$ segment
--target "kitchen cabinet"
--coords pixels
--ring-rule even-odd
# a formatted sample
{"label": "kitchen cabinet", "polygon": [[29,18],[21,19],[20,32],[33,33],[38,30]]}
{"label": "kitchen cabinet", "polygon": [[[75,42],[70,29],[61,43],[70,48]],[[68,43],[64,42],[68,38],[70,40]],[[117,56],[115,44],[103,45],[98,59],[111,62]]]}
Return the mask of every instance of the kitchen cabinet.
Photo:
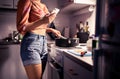
{"label": "kitchen cabinet", "polygon": [[[68,52],[68,50],[74,49],[72,50],[79,49],[77,48],[72,47],[72,48],[67,47],[69,48],[65,47],[60,47],[56,46],[53,44],[51,45],[47,48],[51,48],[49,53],[48,54],[48,62],[53,61],[51,62],[58,63],[62,68],[62,69],[58,71],[62,71],[63,75],[63,78],[60,78],[61,79],[93,79],[93,65],[91,56],[86,56],[82,57],[73,53]],[[52,79],[51,78],[51,75],[49,75],[50,74],[54,73],[53,72],[50,71],[52,71],[49,65],[48,71],[47,69],[48,73],[48,78]],[[85,50],[85,47],[84,46],[80,46],[80,48],[84,48]],[[58,65],[57,64],[56,66],[58,66],[58,67],[54,69],[58,70],[56,69],[60,67]],[[82,44],[80,45],[84,45],[86,44]],[[55,73],[53,74],[57,74],[57,72]],[[55,79],[59,79],[59,78],[55,78]],[[53,67],[52,65],[51,67]]]}
{"label": "kitchen cabinet", "polygon": [[86,7],[90,6],[94,6],[96,4],[96,0],[61,0],[61,12],[68,13],[75,12],[80,10]]}
{"label": "kitchen cabinet", "polygon": [[58,50],[56,46],[54,44],[50,43],[48,45],[48,52],[49,50],[48,57],[48,65],[47,63],[48,70],[47,68],[48,73],[47,71],[48,75],[47,73],[48,79],[63,79],[63,60],[62,62],[63,58],[62,54],[63,56],[62,51]]}
{"label": "kitchen cabinet", "polygon": [[72,79],[93,79],[93,72],[88,70],[80,64],[79,64],[73,60],[66,56],[64,56],[64,79],[69,79],[67,78]]}
{"label": "kitchen cabinet", "polygon": [[0,8],[10,8],[8,9],[13,8],[13,0],[0,0]]}
{"label": "kitchen cabinet", "polygon": [[15,9],[17,9],[17,4],[18,0],[0,0],[0,8]]}
{"label": "kitchen cabinet", "polygon": [[23,66],[20,58],[20,46],[15,44],[13,45],[0,45],[0,79],[28,79]]}
{"label": "kitchen cabinet", "polygon": [[19,0],[14,0],[13,8],[16,9],[17,9],[17,4]]}

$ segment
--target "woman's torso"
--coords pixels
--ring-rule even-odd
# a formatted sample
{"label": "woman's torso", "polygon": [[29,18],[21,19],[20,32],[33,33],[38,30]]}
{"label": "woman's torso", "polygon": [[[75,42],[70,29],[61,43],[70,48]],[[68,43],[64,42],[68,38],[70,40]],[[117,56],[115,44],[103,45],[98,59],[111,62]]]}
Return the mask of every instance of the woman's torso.
{"label": "woman's torso", "polygon": [[[28,18],[29,22],[33,22],[37,20],[41,19],[48,13],[49,13],[46,6],[43,4],[39,2],[41,1],[37,0],[30,1],[32,2],[31,11],[30,9],[29,20]],[[44,28],[47,28],[47,25],[43,25],[38,27],[37,27],[31,30],[30,32],[41,35],[45,35],[46,33],[46,29]]]}

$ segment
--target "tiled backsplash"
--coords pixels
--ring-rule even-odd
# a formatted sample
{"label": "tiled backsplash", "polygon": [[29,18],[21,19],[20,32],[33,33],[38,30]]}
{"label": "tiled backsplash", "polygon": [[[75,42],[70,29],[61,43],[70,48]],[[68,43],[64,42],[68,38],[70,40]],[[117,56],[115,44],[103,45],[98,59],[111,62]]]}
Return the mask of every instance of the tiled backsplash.
{"label": "tiled backsplash", "polygon": [[5,12],[7,11],[3,11],[1,12],[0,13],[0,39],[7,37],[9,34],[10,33],[12,33],[15,29],[16,31],[16,13],[14,11],[8,12],[9,11]]}

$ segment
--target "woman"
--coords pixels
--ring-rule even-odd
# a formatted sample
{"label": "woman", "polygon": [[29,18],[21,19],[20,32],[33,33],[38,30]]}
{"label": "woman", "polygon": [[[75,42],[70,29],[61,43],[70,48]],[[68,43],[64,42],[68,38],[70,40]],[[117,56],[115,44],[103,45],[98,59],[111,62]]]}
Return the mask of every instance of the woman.
{"label": "woman", "polygon": [[17,15],[17,30],[24,36],[21,43],[21,56],[23,63],[24,66],[29,79],[38,79],[42,78],[42,74],[45,68],[45,66],[47,58],[47,49],[46,36],[46,32],[53,32],[57,37],[61,36],[61,33],[58,31],[54,29],[46,27],[55,19],[57,13],[55,13],[55,11],[51,13],[50,14],[45,4],[41,3],[41,0],[19,0],[18,4]]}

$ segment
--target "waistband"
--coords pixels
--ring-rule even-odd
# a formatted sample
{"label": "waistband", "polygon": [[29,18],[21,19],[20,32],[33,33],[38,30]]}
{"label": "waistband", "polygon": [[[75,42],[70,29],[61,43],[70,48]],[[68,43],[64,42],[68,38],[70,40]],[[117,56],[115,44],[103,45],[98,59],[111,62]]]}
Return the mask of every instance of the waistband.
{"label": "waistband", "polygon": [[26,37],[27,36],[37,36],[41,37],[45,37],[47,36],[36,34],[31,32],[27,32],[24,36]]}

